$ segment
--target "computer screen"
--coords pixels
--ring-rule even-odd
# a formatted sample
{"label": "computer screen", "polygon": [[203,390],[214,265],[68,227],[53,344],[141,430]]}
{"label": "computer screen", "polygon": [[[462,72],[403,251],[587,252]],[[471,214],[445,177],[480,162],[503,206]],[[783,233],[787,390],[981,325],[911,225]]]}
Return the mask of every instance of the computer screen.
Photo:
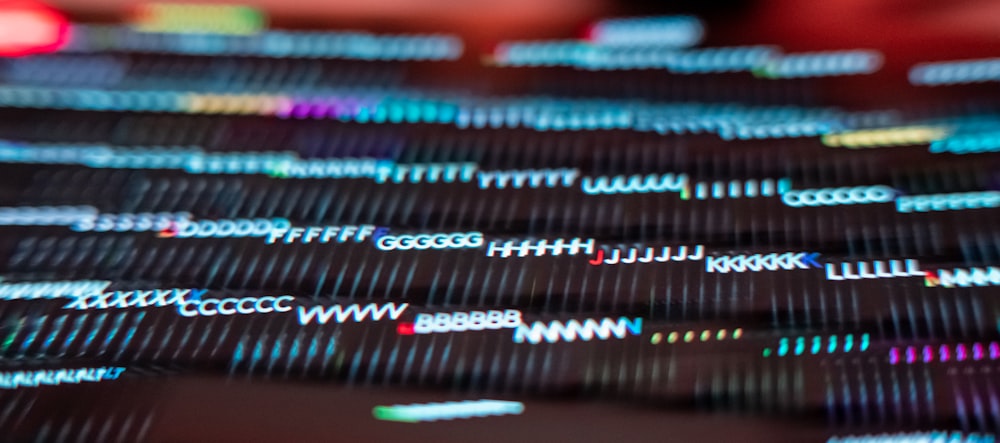
{"label": "computer screen", "polygon": [[402,0],[191,3],[111,0],[0,0],[0,442],[27,442],[994,442],[1000,422],[1000,3],[996,1],[849,0],[809,1]]}

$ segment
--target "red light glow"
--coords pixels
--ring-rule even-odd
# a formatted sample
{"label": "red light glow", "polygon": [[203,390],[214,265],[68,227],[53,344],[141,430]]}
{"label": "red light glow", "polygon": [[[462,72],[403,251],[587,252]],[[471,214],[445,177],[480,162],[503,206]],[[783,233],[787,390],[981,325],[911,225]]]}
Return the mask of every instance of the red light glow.
{"label": "red light glow", "polygon": [[164,238],[171,238],[176,237],[178,229],[175,222],[170,222],[169,226],[165,229],[162,230],[157,233],[157,237]]}
{"label": "red light glow", "polygon": [[400,335],[414,335],[414,323],[399,323],[397,327],[397,333]]}
{"label": "red light glow", "polygon": [[27,1],[0,1],[0,56],[8,56],[12,57],[56,51],[66,43],[68,34],[68,22],[66,18],[54,10],[39,3]]}

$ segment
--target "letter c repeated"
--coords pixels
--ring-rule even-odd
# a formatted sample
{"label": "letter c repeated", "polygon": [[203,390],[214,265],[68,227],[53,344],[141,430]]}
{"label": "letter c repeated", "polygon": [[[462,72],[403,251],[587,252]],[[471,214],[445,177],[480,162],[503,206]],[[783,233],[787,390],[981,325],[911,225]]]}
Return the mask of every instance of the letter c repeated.
{"label": "letter c repeated", "polygon": [[236,313],[235,308],[224,309],[224,305],[231,302],[235,306],[238,300],[232,298],[228,298],[220,301],[217,309],[219,314],[224,315],[232,315]]}
{"label": "letter c repeated", "polygon": [[207,300],[203,300],[200,305],[198,309],[198,313],[203,316],[213,316],[218,314],[217,310],[208,311],[204,308],[210,304],[208,303],[218,304],[220,300],[214,300],[211,299]]}
{"label": "letter c repeated", "polygon": [[[290,312],[293,308],[294,297],[286,295],[277,297],[268,296],[260,297],[230,298],[185,301],[178,304],[178,311],[181,316],[187,317],[246,314],[280,312]],[[211,305],[215,305],[214,309]]]}
{"label": "letter c repeated", "polygon": [[[255,300],[252,298],[245,298],[240,300],[237,304],[237,309],[239,313],[244,314],[250,314],[256,312],[253,308],[252,304]],[[245,302],[250,302],[252,306],[244,308],[244,305]]]}
{"label": "letter c repeated", "polygon": [[[257,312],[266,313],[274,311],[273,304],[276,298],[272,297],[260,297],[254,305]],[[266,299],[270,299],[272,303],[272,307],[270,307],[265,310],[262,304]]]}

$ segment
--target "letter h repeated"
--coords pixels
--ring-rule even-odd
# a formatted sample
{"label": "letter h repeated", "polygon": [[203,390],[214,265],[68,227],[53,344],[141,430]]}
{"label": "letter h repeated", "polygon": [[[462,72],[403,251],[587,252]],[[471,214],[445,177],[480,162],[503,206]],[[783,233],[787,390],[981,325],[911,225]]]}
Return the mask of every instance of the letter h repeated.
{"label": "letter h repeated", "polygon": [[487,256],[493,257],[498,254],[502,258],[506,258],[511,256],[516,253],[518,257],[535,256],[544,256],[548,253],[555,256],[564,254],[575,255],[582,253],[589,254],[593,252],[595,245],[595,239],[589,239],[583,241],[579,238],[568,239],[560,239],[552,240],[552,243],[544,239],[536,241],[525,240],[520,242],[510,241],[506,241],[501,243],[497,241],[491,241],[488,246],[487,251]]}

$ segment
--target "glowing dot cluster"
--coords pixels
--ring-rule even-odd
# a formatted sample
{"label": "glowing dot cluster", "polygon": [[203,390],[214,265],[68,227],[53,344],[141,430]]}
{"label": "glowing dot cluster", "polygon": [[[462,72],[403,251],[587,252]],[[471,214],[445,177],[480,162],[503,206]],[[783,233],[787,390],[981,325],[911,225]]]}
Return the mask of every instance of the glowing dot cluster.
{"label": "glowing dot cluster", "polygon": [[[842,340],[836,335],[806,337],[806,336],[780,338],[776,352],[778,357],[810,355],[817,355],[822,353],[831,354],[838,352],[845,353],[854,351],[861,352],[867,351],[870,345],[870,336],[867,332],[861,335],[856,343],[854,334],[845,334]],[[770,348],[764,348],[763,357],[770,357],[775,352]]]}
{"label": "glowing dot cluster", "polygon": [[105,25],[76,25],[71,27],[73,39],[62,52],[79,52],[86,53],[110,51],[128,51],[196,55],[252,56],[278,58],[335,58],[396,61],[415,60],[455,60],[461,56],[463,49],[461,38],[448,35],[377,35],[359,32],[270,31],[249,35],[143,33],[123,26]]}
{"label": "glowing dot cluster", "polygon": [[1000,344],[993,342],[986,344],[977,342],[970,344],[961,343],[952,345],[944,344],[936,347],[931,345],[898,347],[894,347],[889,350],[889,361],[891,365],[956,361],[956,362],[989,360],[994,361],[1000,359]]}
{"label": "glowing dot cluster", "polygon": [[252,34],[263,30],[266,21],[263,13],[257,9],[245,6],[231,5],[147,3],[138,5],[132,17],[132,27],[141,32],[182,33],[209,33],[243,35]]}
{"label": "glowing dot cluster", "polygon": [[679,47],[689,47],[700,43],[704,35],[704,27],[702,23],[697,17],[691,16],[676,15],[674,16],[656,16],[648,17],[608,19],[600,20],[591,25],[587,36],[589,41],[596,44],[609,45],[653,45]]}
{"label": "glowing dot cluster", "polygon": [[[731,330],[727,329],[710,330],[710,329],[701,330],[673,331],[666,334],[666,340],[668,344],[688,343],[730,340],[737,340],[743,337],[743,328],[736,328]],[[651,338],[651,344],[658,344],[663,341],[664,333],[656,332]]]}
{"label": "glowing dot cluster", "polygon": [[989,152],[996,152],[1000,151],[1000,132],[990,132],[986,133],[958,136],[955,136],[933,142],[930,146],[929,152],[936,153],[971,154]]}
{"label": "glowing dot cluster", "polygon": [[978,60],[955,61],[918,64],[912,68],[909,73],[910,84],[927,86],[969,83],[1000,80],[1000,59],[982,59]]}
{"label": "glowing dot cluster", "polygon": [[907,145],[928,143],[939,140],[949,135],[951,129],[940,126],[912,126],[906,127],[888,128],[869,130],[846,132],[834,134],[827,134],[822,137],[823,144],[830,147],[845,147],[851,149]]}

